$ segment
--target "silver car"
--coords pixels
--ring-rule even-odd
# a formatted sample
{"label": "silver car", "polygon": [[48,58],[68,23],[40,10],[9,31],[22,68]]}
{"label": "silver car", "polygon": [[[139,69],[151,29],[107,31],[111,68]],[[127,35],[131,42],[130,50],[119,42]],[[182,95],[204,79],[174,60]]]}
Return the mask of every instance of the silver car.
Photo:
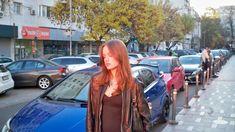
{"label": "silver car", "polygon": [[5,93],[10,89],[14,87],[14,82],[12,78],[11,73],[2,65],[0,65],[0,94],[4,94]]}
{"label": "silver car", "polygon": [[61,65],[67,66],[67,68],[70,74],[71,73],[72,73],[76,71],[92,67],[97,66],[97,64],[96,64],[87,58],[86,57],[70,56],[65,56],[63,57],[59,57],[51,59],[51,61],[52,61]]}

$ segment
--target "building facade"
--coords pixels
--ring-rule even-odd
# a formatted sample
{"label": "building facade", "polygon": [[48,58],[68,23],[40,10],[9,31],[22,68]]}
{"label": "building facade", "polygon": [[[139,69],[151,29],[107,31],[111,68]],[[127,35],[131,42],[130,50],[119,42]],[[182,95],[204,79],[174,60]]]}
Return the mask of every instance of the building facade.
{"label": "building facade", "polygon": [[[58,54],[69,55],[70,49],[70,32],[68,32],[67,27],[60,25],[53,24],[50,20],[50,8],[59,0],[3,0],[3,2],[0,2],[0,56],[6,56],[16,60],[26,58],[36,57],[40,57],[49,54]],[[85,42],[80,39],[84,34],[84,29],[77,29],[76,24],[72,22],[72,36],[71,34],[72,42],[72,51],[73,55],[83,52],[89,52],[93,50],[89,48],[91,44]]]}

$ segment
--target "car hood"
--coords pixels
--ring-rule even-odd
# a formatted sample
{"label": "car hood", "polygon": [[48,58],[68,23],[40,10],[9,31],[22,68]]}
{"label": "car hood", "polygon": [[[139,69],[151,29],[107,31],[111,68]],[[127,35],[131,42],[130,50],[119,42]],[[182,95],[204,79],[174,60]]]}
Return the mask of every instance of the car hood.
{"label": "car hood", "polygon": [[76,132],[74,131],[85,132],[86,130],[85,128],[86,108],[81,108],[80,105],[68,104],[62,104],[59,102],[49,102],[41,99],[37,99],[27,105],[22,109],[13,117],[11,121],[10,126],[13,131],[22,132],[28,131],[41,132],[49,132],[53,131],[58,132]]}
{"label": "car hood", "polygon": [[198,64],[184,64],[181,66],[183,66],[185,71],[193,71],[199,68],[200,65]]}

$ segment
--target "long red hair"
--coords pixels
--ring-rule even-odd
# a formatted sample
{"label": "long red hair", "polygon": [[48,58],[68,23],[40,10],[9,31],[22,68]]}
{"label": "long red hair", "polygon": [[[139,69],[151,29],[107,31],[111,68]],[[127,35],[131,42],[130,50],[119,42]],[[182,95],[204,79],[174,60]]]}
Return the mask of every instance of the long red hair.
{"label": "long red hair", "polygon": [[107,69],[104,63],[103,50],[104,46],[108,46],[107,47],[112,55],[119,63],[118,67],[117,65],[116,77],[118,85],[118,91],[115,92],[122,91],[123,91],[124,87],[132,89],[133,88],[134,88],[136,84],[135,83],[132,74],[128,56],[128,52],[126,47],[124,43],[120,40],[116,39],[112,40],[111,40],[105,43],[100,46],[100,62],[101,72],[95,78],[96,81],[93,83],[95,83],[97,87],[95,88],[99,88],[102,84],[103,85],[109,84],[111,74],[110,70]]}

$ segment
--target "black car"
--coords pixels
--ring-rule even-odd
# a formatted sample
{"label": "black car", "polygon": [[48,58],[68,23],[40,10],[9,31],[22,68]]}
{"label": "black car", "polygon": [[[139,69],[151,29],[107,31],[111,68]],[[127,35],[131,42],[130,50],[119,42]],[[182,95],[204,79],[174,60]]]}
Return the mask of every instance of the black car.
{"label": "black car", "polygon": [[[185,72],[185,77],[187,77],[190,82],[195,82],[196,73],[197,74],[198,74],[200,79],[202,79],[203,72],[202,69],[202,59],[200,55],[184,55],[186,56],[181,56],[179,59],[180,62],[184,68]],[[203,80],[198,80],[201,81]]]}
{"label": "black car", "polygon": [[27,60],[22,60],[16,61],[7,66],[6,68],[11,72],[13,80],[14,80],[15,84],[15,86],[37,86],[42,89],[46,89],[51,86],[56,82],[65,77],[67,73],[67,70],[65,66],[62,66],[55,63],[51,61],[44,59],[25,59]]}

